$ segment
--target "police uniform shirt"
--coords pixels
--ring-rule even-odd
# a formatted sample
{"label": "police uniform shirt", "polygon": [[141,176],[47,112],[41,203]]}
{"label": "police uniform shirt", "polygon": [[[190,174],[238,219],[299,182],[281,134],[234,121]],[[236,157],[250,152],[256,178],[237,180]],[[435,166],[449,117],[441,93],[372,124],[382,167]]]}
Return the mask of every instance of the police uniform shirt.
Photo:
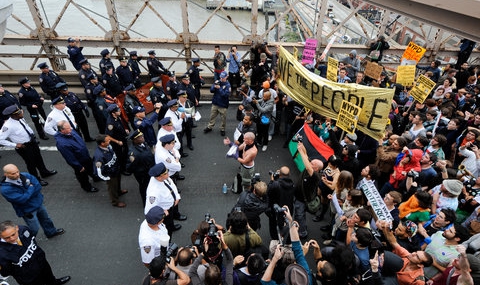
{"label": "police uniform shirt", "polygon": [[26,106],[29,111],[36,110],[31,106],[33,105],[37,105],[37,107],[40,107],[43,103],[39,94],[33,87],[28,88],[28,89],[22,86],[18,92],[19,100],[20,104],[24,106]]}
{"label": "police uniform shirt", "polygon": [[161,128],[160,127],[157,137],[157,141],[156,148],[160,148],[162,147],[162,143],[159,141],[161,137],[162,137],[168,134],[173,134],[175,137],[175,144],[174,148],[177,150],[179,150],[181,146],[181,145],[175,131],[174,130],[170,131],[165,130],[167,129]]}
{"label": "police uniform shirt", "polygon": [[195,108],[193,104],[190,100],[187,99],[183,105],[179,100],[178,102],[179,106],[183,107],[185,111],[186,112],[182,112],[186,115],[184,120],[185,122],[187,118],[192,118],[193,113],[195,112]]}
{"label": "police uniform shirt", "polygon": [[176,111],[173,111],[169,108],[166,113],[164,117],[170,117],[174,128],[175,132],[181,132],[182,130],[182,125],[183,121],[181,117],[180,116],[180,112]]}
{"label": "police uniform shirt", "polygon": [[193,65],[189,67],[188,73],[190,78],[190,82],[195,85],[200,85],[201,83],[201,81],[199,71],[197,67]]}
{"label": "police uniform shirt", "polygon": [[56,87],[56,84],[61,82],[65,82],[62,78],[58,76],[55,72],[50,70],[47,74],[42,72],[39,77],[39,82],[43,92],[50,96],[55,97],[57,97],[56,90],[55,85]]}
{"label": "police uniform shirt", "polygon": [[69,92],[65,97],[64,95],[64,100],[68,108],[73,112],[81,112],[85,109],[85,105],[83,104],[78,96],[72,92]]}
{"label": "police uniform shirt", "polygon": [[75,119],[70,109],[66,105],[63,111],[58,109],[54,107],[50,113],[47,117],[44,127],[44,131],[48,134],[52,135],[53,137],[57,131],[57,124],[58,122],[63,120],[68,122],[66,115],[74,125],[76,130],[77,126],[77,123],[76,125]]}
{"label": "police uniform shirt", "polygon": [[179,90],[179,82],[175,80],[176,81],[169,80],[166,85],[166,94],[169,95],[170,95],[171,99],[175,99],[177,98],[177,94]]}
{"label": "police uniform shirt", "polygon": [[180,195],[175,184],[171,178],[169,178],[163,182],[158,181],[155,177],[151,177],[146,193],[146,203],[144,211],[145,215],[153,206],[159,206],[163,209],[169,209],[173,207],[175,201],[171,193],[169,188],[164,184],[167,183],[174,193],[177,201],[181,199]]}
{"label": "police uniform shirt", "polygon": [[4,124],[0,132],[0,144],[4,146],[11,147],[16,147],[16,144],[19,143],[23,144],[29,142],[31,139],[30,135],[26,131],[20,122],[21,120],[30,134],[34,134],[33,130],[29,127],[25,120],[25,119],[16,120],[11,118],[9,118]]}
{"label": "police uniform shirt", "polygon": [[170,151],[169,151],[164,147],[160,145],[160,147],[155,149],[155,163],[157,164],[161,162],[164,163],[165,167],[169,170],[169,175],[171,176],[175,174],[176,172],[181,171],[181,165],[180,160],[176,161],[181,157],[179,151],[174,148]]}
{"label": "police uniform shirt", "polygon": [[160,255],[160,250],[161,248],[160,241],[162,237],[167,236],[169,240],[168,231],[163,223],[158,225],[159,229],[155,231],[149,227],[147,222],[145,219],[140,226],[139,237],[138,236],[140,250],[141,252],[142,262],[148,264],[152,261],[152,259]]}
{"label": "police uniform shirt", "polygon": [[115,118],[110,114],[109,115],[106,122],[107,124],[106,131],[105,129],[105,134],[110,136],[117,140],[119,140],[126,143],[128,134],[127,133],[120,118],[119,117]]}

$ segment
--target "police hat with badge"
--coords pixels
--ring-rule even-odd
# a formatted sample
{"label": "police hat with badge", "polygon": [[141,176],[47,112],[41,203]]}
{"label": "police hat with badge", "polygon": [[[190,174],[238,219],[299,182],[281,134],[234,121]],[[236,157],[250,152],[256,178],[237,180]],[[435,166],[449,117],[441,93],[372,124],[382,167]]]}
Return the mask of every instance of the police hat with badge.
{"label": "police hat with badge", "polygon": [[135,49],[134,51],[130,51],[129,53],[130,57],[137,56],[138,56],[137,52]]}
{"label": "police hat with badge", "polygon": [[28,82],[30,82],[30,79],[29,81],[28,77],[22,77],[24,78],[20,78],[18,81],[19,84],[22,85]]}
{"label": "police hat with badge", "polygon": [[171,120],[171,117],[167,117],[169,116],[162,118],[159,122],[160,125],[163,126],[167,125],[172,126],[173,124]]}
{"label": "police hat with badge", "polygon": [[64,91],[68,90],[68,88],[67,84],[63,82],[60,82],[55,85],[55,89],[60,91]]}
{"label": "police hat with badge", "polygon": [[94,95],[98,95],[99,94],[105,90],[106,90],[104,86],[100,84],[98,85],[93,89],[93,93]]}
{"label": "police hat with badge", "polygon": [[101,56],[104,57],[109,54],[110,54],[109,50],[107,49],[103,49],[100,53]]}
{"label": "police hat with badge", "polygon": [[151,167],[148,173],[149,175],[153,177],[157,177],[162,175],[166,173],[168,173],[168,171],[164,163],[161,162]]}
{"label": "police hat with badge", "polygon": [[162,144],[162,146],[164,146],[171,143],[175,141],[175,135],[171,134],[167,134],[163,136],[159,139]]}
{"label": "police hat with badge", "polygon": [[80,59],[79,64],[83,65],[86,64],[90,64],[86,58],[85,58],[81,60]]}
{"label": "police hat with badge", "polygon": [[20,114],[22,111],[22,109],[20,108],[15,104],[5,108],[2,112],[2,114],[5,116],[10,116]]}
{"label": "police hat with badge", "polygon": [[151,50],[147,52],[149,53],[147,54],[152,55],[156,55],[155,51],[153,50]]}
{"label": "police hat with badge", "polygon": [[154,83],[161,83],[162,82],[160,77],[153,77],[152,79],[151,77],[151,82]]}
{"label": "police hat with badge", "polygon": [[145,108],[141,106],[135,106],[134,108],[133,106],[132,114],[134,115],[141,112],[145,112]]}
{"label": "police hat with badge", "polygon": [[55,98],[52,101],[52,105],[55,105],[65,103],[63,96],[59,96]]}
{"label": "police hat with badge", "polygon": [[87,80],[97,79],[97,75],[96,77],[95,73],[92,72],[87,75]]}
{"label": "police hat with badge", "polygon": [[119,105],[113,104],[112,104],[108,106],[107,111],[109,113],[116,112],[120,110],[121,109],[117,106]]}
{"label": "police hat with badge", "polygon": [[136,91],[136,89],[134,85],[132,84],[127,85],[124,89],[124,91],[128,92],[132,91]]}
{"label": "police hat with badge", "polygon": [[36,66],[40,69],[42,69],[49,68],[49,67],[46,62],[43,62],[39,64]]}
{"label": "police hat with badge", "polygon": [[178,104],[177,99],[173,99],[169,101],[168,102],[167,104],[168,108],[174,107],[179,105]]}
{"label": "police hat with badge", "polygon": [[191,79],[190,78],[188,73],[183,74],[181,77],[180,75],[180,79],[182,79],[183,81],[183,79],[187,80]]}
{"label": "police hat with badge", "polygon": [[129,134],[128,138],[133,141],[138,138],[144,135],[143,134],[139,129],[137,129],[135,130]]}
{"label": "police hat with badge", "polygon": [[169,77],[174,77],[175,75],[175,71],[168,71],[167,74]]}

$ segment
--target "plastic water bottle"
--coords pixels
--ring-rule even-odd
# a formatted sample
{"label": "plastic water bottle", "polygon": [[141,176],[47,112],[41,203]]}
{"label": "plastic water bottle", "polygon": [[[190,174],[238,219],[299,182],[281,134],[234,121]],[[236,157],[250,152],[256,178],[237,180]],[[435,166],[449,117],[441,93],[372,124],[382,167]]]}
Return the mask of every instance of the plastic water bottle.
{"label": "plastic water bottle", "polygon": [[223,194],[227,194],[227,190],[228,190],[226,183],[224,183],[222,187],[222,190]]}

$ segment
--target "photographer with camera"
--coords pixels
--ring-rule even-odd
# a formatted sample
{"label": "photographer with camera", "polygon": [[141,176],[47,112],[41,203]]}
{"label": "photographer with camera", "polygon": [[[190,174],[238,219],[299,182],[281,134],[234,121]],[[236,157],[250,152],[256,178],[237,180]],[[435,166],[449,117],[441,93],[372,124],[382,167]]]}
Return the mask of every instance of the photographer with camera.
{"label": "photographer with camera", "polygon": [[259,181],[255,181],[253,184],[252,190],[242,192],[234,207],[234,210],[239,210],[242,212],[244,212],[247,217],[249,226],[255,231],[261,228],[260,215],[267,210],[268,206],[266,197],[267,193],[267,186],[265,182]]}
{"label": "photographer with camera", "polygon": [[[151,262],[149,268],[149,275],[144,278],[142,285],[189,285],[191,280],[189,276],[175,266],[175,261],[172,257],[168,262],[164,256],[156,256]],[[165,274],[167,268],[174,272],[178,277],[177,279],[173,280],[167,280],[169,274]]]}
{"label": "photographer with camera", "polygon": [[[282,208],[284,208],[285,217],[290,229],[289,231],[292,243],[292,247],[295,257],[295,263],[288,266],[285,271],[285,283],[291,285],[312,285],[313,282],[309,267],[305,258],[300,240],[299,232],[299,223],[293,220],[288,207],[284,205]],[[282,249],[281,245],[278,245],[274,255],[262,278],[262,284],[274,285],[278,284],[272,279],[272,275],[277,263],[282,257]]]}
{"label": "photographer with camera", "polygon": [[[179,249],[177,254],[175,258],[177,268],[183,272],[191,277],[193,277],[189,275],[190,271],[191,266],[192,267],[195,260],[199,255],[198,248],[194,246],[187,246]],[[198,276],[202,283],[204,282],[205,276],[205,272],[208,267],[207,263],[204,259],[202,263],[198,266],[197,271]],[[175,274],[170,274],[169,279],[177,279],[179,276]]]}
{"label": "photographer with camera", "polygon": [[233,262],[234,264],[233,281],[235,285],[260,285],[261,283],[260,281],[264,271],[265,267],[265,260],[259,253],[253,253],[247,257],[245,257],[240,255],[235,257]]}
{"label": "photographer with camera", "polygon": [[280,230],[284,228],[284,222],[283,213],[277,213],[274,208],[274,204],[281,205],[286,205],[293,210],[294,206],[296,186],[290,176],[290,170],[287,166],[282,166],[277,172],[270,171],[270,181],[268,185],[267,196],[268,203],[269,209],[269,226],[270,238],[273,240],[279,239],[278,238],[277,226]]}
{"label": "photographer with camera", "polygon": [[[192,285],[233,285],[233,258],[232,253],[224,240],[224,236],[221,230],[215,233],[218,237],[219,242],[221,246],[221,251],[224,252],[224,256],[222,264],[223,269],[225,269],[225,273],[222,278],[222,270],[215,264],[210,264],[205,273],[205,281],[201,282],[200,278],[197,272],[198,267],[202,261],[208,257],[203,252],[198,255],[190,269],[189,274],[191,277]],[[205,252],[209,252],[210,247],[211,245],[206,240],[203,245]]]}

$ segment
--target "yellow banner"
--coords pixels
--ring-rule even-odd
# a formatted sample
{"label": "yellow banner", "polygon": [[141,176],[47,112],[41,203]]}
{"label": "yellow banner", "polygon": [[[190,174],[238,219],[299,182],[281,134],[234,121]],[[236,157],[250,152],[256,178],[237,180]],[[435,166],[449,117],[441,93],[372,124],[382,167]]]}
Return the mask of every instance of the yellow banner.
{"label": "yellow banner", "polygon": [[278,64],[279,78],[278,82],[280,88],[297,102],[321,115],[332,118],[336,118],[341,109],[342,101],[345,100],[353,104],[362,110],[358,117],[357,128],[361,131],[370,136],[377,139],[383,137],[388,118],[388,114],[391,106],[394,90],[390,89],[371,87],[354,84],[345,84],[333,82],[312,73],[302,66],[300,62],[295,58],[284,48],[280,46],[279,60]]}
{"label": "yellow banner", "polygon": [[333,82],[337,82],[337,77],[339,62],[337,59],[330,57],[328,57],[327,74],[327,79]]}
{"label": "yellow banner", "polygon": [[405,65],[401,66],[397,67],[396,83],[409,87],[413,86],[415,81],[415,76],[416,66],[414,65]]}
{"label": "yellow banner", "polygon": [[422,74],[417,80],[415,85],[410,92],[410,95],[417,101],[423,103],[433,89],[435,87],[436,83],[427,77]]}
{"label": "yellow banner", "polygon": [[340,111],[337,118],[336,126],[339,127],[348,133],[354,133],[355,130],[357,125],[358,119],[358,117],[361,112],[361,108],[358,107],[351,103],[347,101],[343,100]]}

